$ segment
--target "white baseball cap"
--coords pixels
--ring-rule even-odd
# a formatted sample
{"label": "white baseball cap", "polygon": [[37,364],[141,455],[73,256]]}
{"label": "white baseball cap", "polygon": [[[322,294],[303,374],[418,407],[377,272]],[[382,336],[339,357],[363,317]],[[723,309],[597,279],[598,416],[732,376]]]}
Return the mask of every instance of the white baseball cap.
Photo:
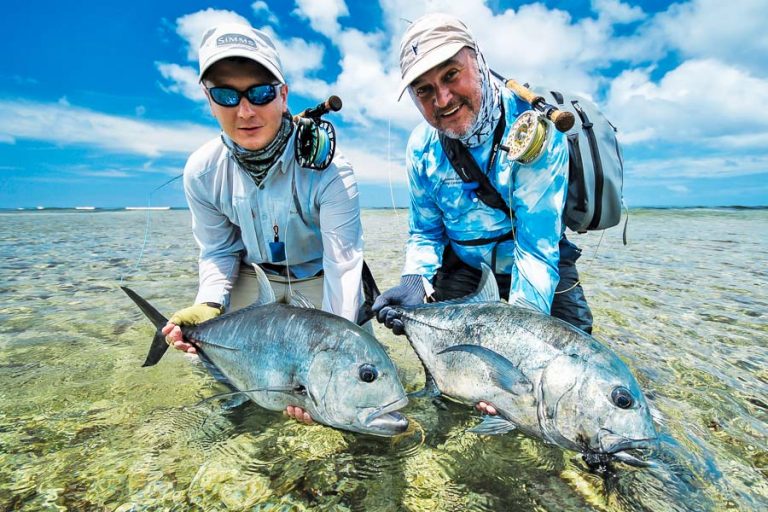
{"label": "white baseball cap", "polygon": [[465,47],[477,49],[476,42],[466,25],[456,17],[442,13],[432,13],[421,17],[412,23],[403,36],[400,48],[400,66],[402,79],[399,86],[398,95],[399,100],[409,85],[421,75],[437,65],[449,59]]}
{"label": "white baseball cap", "polygon": [[275,46],[271,39],[266,33],[243,24],[231,23],[224,23],[208,29],[203,36],[199,50],[199,79],[201,80],[207,69],[220,60],[230,57],[243,57],[254,61],[262,65],[282,83],[285,83],[281,62]]}

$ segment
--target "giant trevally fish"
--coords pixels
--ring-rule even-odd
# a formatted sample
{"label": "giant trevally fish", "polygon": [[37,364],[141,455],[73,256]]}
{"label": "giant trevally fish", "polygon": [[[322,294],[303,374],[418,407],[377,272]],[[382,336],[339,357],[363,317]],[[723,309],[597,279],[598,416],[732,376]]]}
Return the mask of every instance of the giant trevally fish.
{"label": "giant trevally fish", "polygon": [[477,293],[461,299],[415,306],[394,306],[397,316],[403,323],[406,336],[423,364],[427,375],[427,392],[435,396],[441,394],[462,403],[490,402],[498,411],[498,416],[485,416],[483,422],[470,430],[482,434],[500,434],[516,429],[562,447],[582,453],[589,464],[602,465],[613,457],[635,465],[646,465],[627,451],[655,446],[657,435],[646,399],[628,367],[610,350],[589,335],[565,322],[530,308],[512,305],[500,301],[498,287],[489,268],[485,265]]}
{"label": "giant trevally fish", "polygon": [[[214,364],[232,385],[265,409],[280,411],[292,404],[309,412],[314,421],[336,428],[381,436],[392,436],[405,431],[409,422],[399,411],[408,401],[394,365],[383,347],[370,333],[345,319],[314,308],[309,301],[297,293],[290,304],[276,303],[272,289],[261,269],[256,269],[259,280],[259,299],[252,305],[194,326],[182,327],[184,338],[194,345],[200,354]],[[129,288],[122,288],[153,323],[157,330],[144,366],[156,365],[168,347],[160,330],[168,320],[153,307]]]}

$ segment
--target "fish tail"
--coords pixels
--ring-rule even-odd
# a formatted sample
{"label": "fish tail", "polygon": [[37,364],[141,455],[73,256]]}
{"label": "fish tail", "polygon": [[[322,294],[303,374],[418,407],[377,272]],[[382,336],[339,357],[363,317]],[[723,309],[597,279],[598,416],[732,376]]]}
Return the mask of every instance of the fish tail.
{"label": "fish tail", "polygon": [[362,325],[374,317],[375,315],[372,310],[373,304],[380,294],[380,291],[372,274],[366,262],[363,260],[362,275],[362,283],[364,295],[364,300],[359,309],[356,322],[358,325]]}
{"label": "fish tail", "polygon": [[165,340],[165,336],[161,332],[162,327],[166,325],[167,319],[160,313],[148,302],[135,292],[126,287],[120,287],[138,306],[142,311],[150,320],[156,328],[155,334],[145,361],[143,367],[155,365],[162,357],[168,349],[168,345]]}

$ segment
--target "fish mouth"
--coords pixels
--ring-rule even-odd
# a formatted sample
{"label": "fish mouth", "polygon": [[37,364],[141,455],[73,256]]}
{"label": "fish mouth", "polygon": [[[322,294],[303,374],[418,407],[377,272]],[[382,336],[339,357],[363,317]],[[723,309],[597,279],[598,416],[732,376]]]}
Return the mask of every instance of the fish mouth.
{"label": "fish mouth", "polygon": [[367,408],[363,410],[358,414],[358,418],[366,433],[383,436],[393,436],[404,432],[408,429],[409,422],[407,418],[398,411],[409,403],[406,395],[394,401],[379,407],[373,409]]}
{"label": "fish mouth", "polygon": [[654,437],[635,439],[625,437],[606,430],[601,430],[598,436],[600,451],[607,454],[615,454],[619,452],[624,452],[630,450],[648,450],[658,445],[658,440]]}
{"label": "fish mouth", "polygon": [[[645,467],[654,466],[653,462],[646,460],[647,453],[658,447],[658,439],[654,437],[635,439],[631,439],[603,429],[598,435],[600,450],[599,454],[590,454],[594,458],[601,459],[603,462],[607,460],[616,460],[635,467]],[[590,459],[590,455],[585,455],[585,460]]]}

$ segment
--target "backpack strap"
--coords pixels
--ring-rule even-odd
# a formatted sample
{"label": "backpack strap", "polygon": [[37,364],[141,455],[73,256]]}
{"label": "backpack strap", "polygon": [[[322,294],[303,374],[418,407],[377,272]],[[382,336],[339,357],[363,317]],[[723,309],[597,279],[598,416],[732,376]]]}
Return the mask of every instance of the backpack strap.
{"label": "backpack strap", "polygon": [[494,132],[492,152],[487,171],[483,172],[465,145],[456,139],[450,138],[440,132],[439,139],[443,150],[452,166],[463,182],[473,186],[463,188],[473,190],[477,197],[487,205],[505,212],[509,216],[514,217],[509,207],[504,199],[491,183],[487,173],[493,168],[506,126],[504,107],[502,102],[501,107],[501,116]]}

